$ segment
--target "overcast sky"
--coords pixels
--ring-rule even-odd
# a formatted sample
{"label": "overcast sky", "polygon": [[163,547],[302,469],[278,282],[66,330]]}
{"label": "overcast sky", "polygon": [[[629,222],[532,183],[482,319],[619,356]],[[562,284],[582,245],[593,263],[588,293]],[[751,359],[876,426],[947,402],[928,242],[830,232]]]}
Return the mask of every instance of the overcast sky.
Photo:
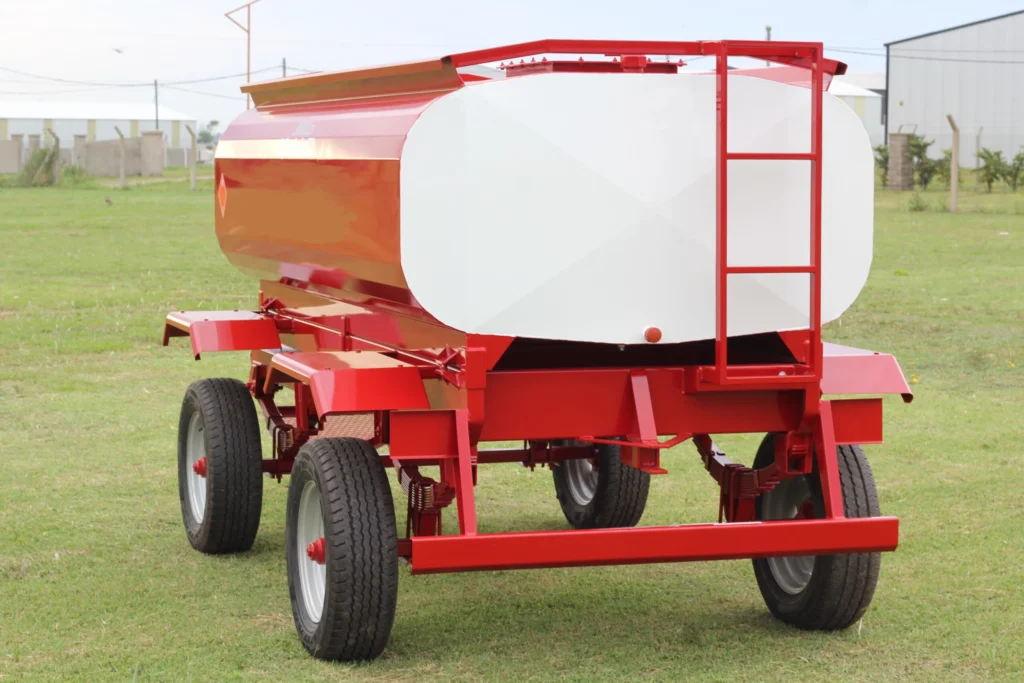
{"label": "overcast sky", "polygon": [[[518,0],[353,2],[348,0],[262,0],[252,7],[252,67],[255,81],[279,75],[282,57],[290,67],[312,70],[332,70],[399,61],[547,37],[681,40],[763,38],[767,23],[778,40],[819,40],[836,50],[825,54],[849,63],[852,71],[884,71],[884,42],[1023,9],[1019,0],[821,0],[733,1]],[[222,15],[243,0],[0,0],[0,99],[63,101],[85,100],[153,102],[153,85],[141,87],[104,87],[40,79],[25,74],[97,84],[188,81],[245,72],[245,34]],[[246,106],[237,89],[244,77],[160,88],[161,103],[201,120],[218,119],[225,123]]]}

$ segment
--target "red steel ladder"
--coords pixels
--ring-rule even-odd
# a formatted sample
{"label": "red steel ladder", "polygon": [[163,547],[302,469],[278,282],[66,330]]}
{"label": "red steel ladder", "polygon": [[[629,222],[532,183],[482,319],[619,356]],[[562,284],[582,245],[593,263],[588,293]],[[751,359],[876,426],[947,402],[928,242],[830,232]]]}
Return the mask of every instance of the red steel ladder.
{"label": "red steel ladder", "polygon": [[[793,54],[811,65],[811,115],[810,152],[793,153],[751,152],[730,152],[728,146],[728,58],[731,46],[726,41],[718,44],[716,69],[717,92],[716,179],[716,316],[715,365],[701,375],[702,383],[717,385],[786,384],[809,384],[820,382],[822,368],[821,311],[821,236],[822,184],[822,113],[824,82],[822,44],[801,45],[802,54]],[[810,161],[810,244],[808,264],[784,266],[730,266],[728,258],[728,169],[730,161],[758,161],[763,160]],[[728,327],[728,284],[730,275],[745,274],[784,274],[807,273],[810,280],[809,319],[808,323],[810,347],[804,363],[796,365],[792,373],[754,374],[737,372],[737,366],[729,367],[727,351]],[[741,48],[732,53],[750,57],[749,50]]]}

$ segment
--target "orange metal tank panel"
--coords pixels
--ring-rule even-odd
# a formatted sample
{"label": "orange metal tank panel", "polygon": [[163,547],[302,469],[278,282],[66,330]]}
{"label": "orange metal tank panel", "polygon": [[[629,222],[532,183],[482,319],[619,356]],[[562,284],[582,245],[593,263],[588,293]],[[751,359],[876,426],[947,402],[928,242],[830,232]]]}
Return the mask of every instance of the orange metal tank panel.
{"label": "orange metal tank panel", "polygon": [[421,112],[443,92],[410,96],[397,96],[246,113],[229,126],[217,147],[216,178],[225,185],[216,214],[216,230],[221,248],[231,263],[250,276],[273,281],[295,281],[321,292],[356,301],[374,300],[418,308],[402,274],[399,233],[399,159],[406,135]]}

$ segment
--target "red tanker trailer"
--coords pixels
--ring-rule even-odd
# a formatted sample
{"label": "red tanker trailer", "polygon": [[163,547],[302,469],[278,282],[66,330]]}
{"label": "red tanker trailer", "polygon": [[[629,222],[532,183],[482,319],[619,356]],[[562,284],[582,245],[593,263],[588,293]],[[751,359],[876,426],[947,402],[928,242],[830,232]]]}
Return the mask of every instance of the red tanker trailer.
{"label": "red tanker trailer", "polygon": [[[855,300],[870,267],[873,177],[870,144],[856,116],[827,92],[828,81],[845,66],[823,58],[819,43],[737,42],[540,41],[407,64],[292,78],[245,87],[256,106],[226,129],[216,154],[216,234],[227,259],[261,281],[257,311],[168,314],[163,337],[190,336],[193,352],[250,351],[249,382],[207,378],[188,387],[180,416],[178,450],[181,507],[188,540],[203,553],[229,553],[250,549],[259,524],[264,476],[289,476],[286,533],[288,578],[295,623],[303,643],[316,658],[370,660],[384,650],[394,619],[400,557],[421,573],[751,558],[759,587],[772,614],[801,629],[842,629],[858,621],[872,598],[882,552],[896,549],[899,520],[880,516],[874,481],[860,445],[882,442],[882,394],[912,395],[894,357],[821,342],[821,328]],[[570,531],[479,533],[474,496],[480,465],[505,462],[549,467]],[[636,528],[664,450],[690,440],[720,490],[718,523]],[[725,433],[766,433],[750,467],[731,461],[711,439]],[[390,469],[401,485],[407,517],[400,535],[387,476]],[[682,57],[714,56],[713,73],[678,72]],[[781,68],[728,71],[729,56],[773,61]],[[257,404],[270,432],[271,452],[263,457]],[[443,510],[454,501],[457,523],[442,530]],[[467,67],[499,62],[494,78]],[[480,448],[494,441],[522,441],[521,448]]]}

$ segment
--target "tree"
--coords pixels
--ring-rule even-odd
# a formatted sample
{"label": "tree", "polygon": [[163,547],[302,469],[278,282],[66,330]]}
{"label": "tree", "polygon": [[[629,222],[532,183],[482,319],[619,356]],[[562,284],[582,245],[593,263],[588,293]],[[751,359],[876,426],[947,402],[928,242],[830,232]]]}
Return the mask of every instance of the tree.
{"label": "tree", "polygon": [[883,187],[888,185],[889,150],[888,145],[880,145],[873,148],[875,155],[874,154],[875,163],[881,174]]}
{"label": "tree", "polygon": [[952,153],[952,149],[943,149],[943,159],[935,161],[937,175],[946,183],[947,187],[951,186]]}
{"label": "tree", "polygon": [[933,177],[935,176],[941,165],[941,162],[925,157],[915,164],[918,175],[918,180],[923,190],[926,190]]}
{"label": "tree", "polygon": [[928,149],[935,141],[927,141],[921,136],[913,134],[909,137],[908,145],[914,169],[918,176],[922,189],[926,189],[936,171],[936,163],[928,157]]}
{"label": "tree", "polygon": [[200,130],[197,136],[197,142],[201,144],[209,144],[214,143],[218,136],[216,130],[220,122],[216,120],[210,120],[205,127]]}
{"label": "tree", "polygon": [[983,147],[979,155],[984,165],[979,170],[981,181],[985,183],[988,192],[991,192],[993,183],[1005,178],[1008,170],[1008,166],[1005,159],[1003,158],[1002,151],[995,151]]}
{"label": "tree", "polygon": [[1003,177],[1010,186],[1012,191],[1016,192],[1018,186],[1023,179],[1024,169],[1024,149],[1015,156],[1011,162],[1006,165],[1006,170]]}

